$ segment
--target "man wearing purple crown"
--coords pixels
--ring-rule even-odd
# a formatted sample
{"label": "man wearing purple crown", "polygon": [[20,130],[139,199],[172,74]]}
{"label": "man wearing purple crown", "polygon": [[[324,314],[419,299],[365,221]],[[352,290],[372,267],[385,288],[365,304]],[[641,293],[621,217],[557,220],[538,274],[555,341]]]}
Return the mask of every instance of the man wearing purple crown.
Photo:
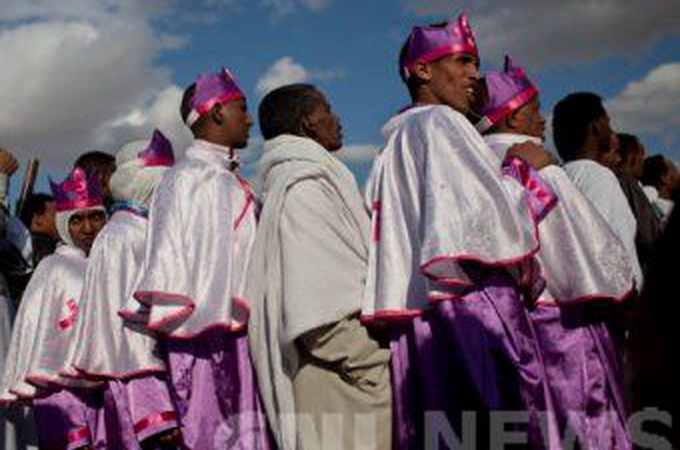
{"label": "man wearing purple crown", "polygon": [[[469,111],[478,77],[478,57],[476,43],[465,14],[444,25],[414,27],[401,51],[399,69],[414,104],[391,119],[383,129],[387,145],[376,160],[367,184],[367,203],[372,209],[372,236],[363,309],[364,321],[386,321],[391,337],[396,448],[435,448],[476,439],[478,448],[486,447],[495,418],[490,412],[501,410],[520,411],[528,431],[522,436],[535,449],[545,445],[540,421],[549,404],[540,353],[525,304],[533,301],[545,286],[535,256],[538,249],[537,223],[555,206],[555,198],[548,186],[536,179],[538,202],[526,202],[524,188],[509,176],[502,175],[492,151],[465,116]],[[504,164],[518,166],[529,173],[527,160],[538,169],[551,162],[550,157],[536,145],[513,150],[526,160],[511,156]],[[475,430],[468,427],[469,411],[476,412]]]}
{"label": "man wearing purple crown", "polygon": [[97,383],[84,380],[72,380],[61,376],[59,370],[74,337],[75,325],[79,319],[80,297],[90,250],[97,235],[106,222],[106,214],[99,185],[95,176],[88,175],[81,169],[76,169],[60,184],[51,184],[56,203],[58,232],[65,244],[58,247],[55,253],[45,258],[37,268],[23,295],[13,331],[6,368],[0,388],[0,400],[4,402],[20,401],[32,401],[41,448],[59,448],[72,449],[105,445],[103,434],[98,424],[101,406],[101,391]]}
{"label": "man wearing purple crown", "polygon": [[[615,304],[624,301],[633,291],[633,270],[625,248],[602,217],[558,165],[550,165],[540,170],[540,177],[549,183],[559,200],[554,209],[539,225],[541,247],[537,256],[548,283],[531,315],[543,355],[549,387],[554,400],[553,406],[562,434],[572,433],[583,448],[630,448],[631,444],[625,428],[626,418],[623,402],[623,389],[621,349],[617,348],[606,321],[594,308],[604,303],[614,310]],[[543,146],[545,120],[540,112],[539,92],[523,70],[506,57],[504,70],[484,73],[483,82],[486,100],[481,112],[482,118],[476,127],[485,135],[484,139],[496,155],[499,169],[511,145],[529,141]],[[531,198],[531,188],[526,194]]]}
{"label": "man wearing purple crown", "polygon": [[[151,140],[134,141],[123,147],[116,156],[116,168],[109,181],[114,202],[112,206],[113,215],[97,238],[91,252],[81,300],[81,311],[70,353],[64,364],[65,375],[87,378],[107,380],[105,412],[110,447],[126,449],[156,448],[179,443],[178,421],[165,378],[166,368],[156,341],[138,320],[126,322],[118,313],[128,302],[135,303],[132,297],[144,259],[148,211],[154,191],[164,174],[175,162],[171,143],[156,129]],[[141,312],[137,309],[132,311],[132,319],[138,319]]]}
{"label": "man wearing purple crown", "polygon": [[159,335],[167,352],[172,395],[175,401],[185,445],[192,449],[232,448],[256,449],[269,447],[269,436],[249,355],[247,336],[248,303],[243,297],[247,264],[256,231],[255,199],[248,185],[234,171],[238,166],[238,150],[245,147],[252,121],[247,112],[245,96],[225,69],[218,72],[206,72],[184,92],[180,113],[196,139],[187,150],[185,159],[166,172],[157,189],[150,209],[144,268],[134,296],[147,310],[146,328]]}

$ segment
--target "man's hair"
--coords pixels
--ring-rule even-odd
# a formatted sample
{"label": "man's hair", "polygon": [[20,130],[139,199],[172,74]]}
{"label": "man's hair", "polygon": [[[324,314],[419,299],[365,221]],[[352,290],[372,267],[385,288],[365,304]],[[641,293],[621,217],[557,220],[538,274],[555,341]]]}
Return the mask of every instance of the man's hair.
{"label": "man's hair", "polygon": [[663,155],[659,154],[645,158],[643,166],[643,172],[640,180],[643,185],[653,186],[658,188],[662,183],[662,179],[668,172],[669,168]]}
{"label": "man's hair", "polygon": [[30,229],[32,221],[35,215],[45,214],[47,203],[55,201],[54,197],[50,195],[42,193],[35,193],[27,196],[22,206],[20,217],[20,219],[26,227]]}
{"label": "man's hair", "polygon": [[92,151],[83,154],[76,159],[73,168],[80,168],[91,173],[99,173],[104,169],[110,167],[111,165],[115,165],[115,158],[113,155],[99,151]]}
{"label": "man's hair", "polygon": [[641,153],[642,148],[639,140],[637,136],[631,134],[625,133],[617,133],[619,141],[620,149],[620,154],[622,163],[625,164],[636,154]]}
{"label": "man's hair", "polygon": [[274,138],[282,134],[288,134],[299,135],[301,131],[301,121],[323,102],[320,92],[314,85],[298,83],[285,86],[273,90],[264,97],[259,106],[259,124],[263,138],[266,140]]}
{"label": "man's hair", "polygon": [[558,102],[553,109],[553,117],[552,122],[554,143],[561,158],[565,161],[570,161],[579,157],[586,140],[590,124],[604,116],[606,112],[603,106],[601,97],[596,94],[588,92],[580,92],[570,94]]}

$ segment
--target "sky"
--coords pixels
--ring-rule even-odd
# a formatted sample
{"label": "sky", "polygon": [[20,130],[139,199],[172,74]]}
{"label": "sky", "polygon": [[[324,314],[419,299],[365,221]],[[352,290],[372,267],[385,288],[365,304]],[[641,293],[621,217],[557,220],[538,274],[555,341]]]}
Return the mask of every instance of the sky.
{"label": "sky", "polygon": [[[287,83],[304,81],[316,84],[325,93],[342,122],[346,145],[339,153],[362,183],[382,142],[380,127],[409,100],[397,74],[397,52],[413,25],[445,21],[466,10],[479,46],[482,70],[501,68],[504,54],[511,54],[539,87],[544,116],[550,117],[553,104],[572,91],[593,91],[602,96],[616,129],[641,136],[649,154],[662,153],[680,163],[680,2],[675,0],[367,0],[59,0],[2,0],[0,8],[0,145],[12,150],[22,163],[34,156],[42,162],[36,191],[47,191],[47,175],[59,180],[78,154],[94,149],[115,153],[128,141],[147,138],[156,127],[171,139],[180,155],[191,139],[177,114],[182,90],[206,70],[230,69],[247,95],[250,111],[257,123],[257,104],[268,90]],[[262,147],[257,125],[252,129],[250,147],[244,151],[245,176],[251,176]],[[11,191],[16,196],[24,168],[14,178]]]}

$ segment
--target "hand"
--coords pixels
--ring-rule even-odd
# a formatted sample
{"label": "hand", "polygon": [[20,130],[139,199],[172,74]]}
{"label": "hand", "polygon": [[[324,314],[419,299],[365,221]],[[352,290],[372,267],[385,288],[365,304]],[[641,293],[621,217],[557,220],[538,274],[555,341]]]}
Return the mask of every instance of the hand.
{"label": "hand", "polygon": [[546,166],[554,163],[552,156],[540,145],[530,142],[526,142],[514,145],[507,151],[507,156],[513,156],[518,157],[531,165],[534,169],[539,170]]}
{"label": "hand", "polygon": [[10,176],[16,171],[18,167],[18,163],[15,157],[9,151],[4,149],[5,148],[0,147],[0,172]]}

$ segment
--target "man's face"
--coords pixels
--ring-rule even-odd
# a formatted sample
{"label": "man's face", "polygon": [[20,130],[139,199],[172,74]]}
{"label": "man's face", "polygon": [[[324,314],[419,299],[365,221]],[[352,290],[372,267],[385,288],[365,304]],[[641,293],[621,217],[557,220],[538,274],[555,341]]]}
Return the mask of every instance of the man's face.
{"label": "man's face", "polygon": [[41,214],[34,214],[34,215],[31,221],[30,231],[33,233],[39,233],[48,235],[56,239],[59,237],[56,225],[56,203],[53,201],[49,201],[45,203],[45,211]]}
{"label": "man's face", "polygon": [[630,157],[628,171],[630,175],[636,179],[641,179],[644,167],[644,160],[646,155],[646,151],[644,147],[640,142],[636,142],[637,149],[635,149]]}
{"label": "man's face", "polygon": [[475,85],[479,77],[478,60],[473,56],[465,54],[454,54],[439,59],[428,64],[430,71],[430,79],[427,87],[437,103],[450,106],[463,114],[468,114],[475,99]]}
{"label": "man's face", "polygon": [[535,97],[515,112],[512,118],[513,125],[518,132],[527,135],[537,137],[543,139],[544,137],[546,120],[542,115],[540,111],[540,102],[538,96]]}
{"label": "man's face", "polygon": [[313,139],[329,151],[336,151],[342,147],[342,130],[339,119],[332,111],[330,105],[323,95],[319,92],[318,94],[320,101],[316,108],[305,118],[306,122],[306,126],[309,137]]}
{"label": "man's face", "polygon": [[610,168],[615,168],[619,166],[622,160],[620,149],[620,143],[618,137],[615,133],[610,133],[609,138],[609,146],[607,150],[599,154],[598,162]]}
{"label": "man's face", "polygon": [[606,154],[615,151],[618,155],[620,162],[620,152],[618,139],[611,127],[609,115],[605,114],[597,120],[595,129],[597,134],[599,150],[600,154]]}
{"label": "man's face", "polygon": [[99,171],[97,175],[99,180],[102,191],[103,196],[107,199],[112,199],[113,197],[110,187],[109,182],[112,175],[115,171],[116,167],[115,163],[110,163],[104,167]]}
{"label": "man's face", "polygon": [[74,213],[70,218],[68,226],[70,235],[75,245],[82,250],[88,255],[97,235],[106,223],[106,216],[104,212],[100,210],[91,210]]}
{"label": "man's face", "polygon": [[247,110],[247,105],[245,99],[239,99],[230,101],[225,104],[222,104],[221,109],[223,117],[223,124],[225,135],[225,144],[229,147],[237,149],[246,148],[248,140],[250,128],[252,127],[253,122]]}
{"label": "man's face", "polygon": [[678,170],[675,164],[669,159],[664,157],[664,159],[667,168],[666,172],[662,177],[662,182],[664,189],[668,191],[669,193],[675,189],[680,183],[680,177],[678,174]]}

